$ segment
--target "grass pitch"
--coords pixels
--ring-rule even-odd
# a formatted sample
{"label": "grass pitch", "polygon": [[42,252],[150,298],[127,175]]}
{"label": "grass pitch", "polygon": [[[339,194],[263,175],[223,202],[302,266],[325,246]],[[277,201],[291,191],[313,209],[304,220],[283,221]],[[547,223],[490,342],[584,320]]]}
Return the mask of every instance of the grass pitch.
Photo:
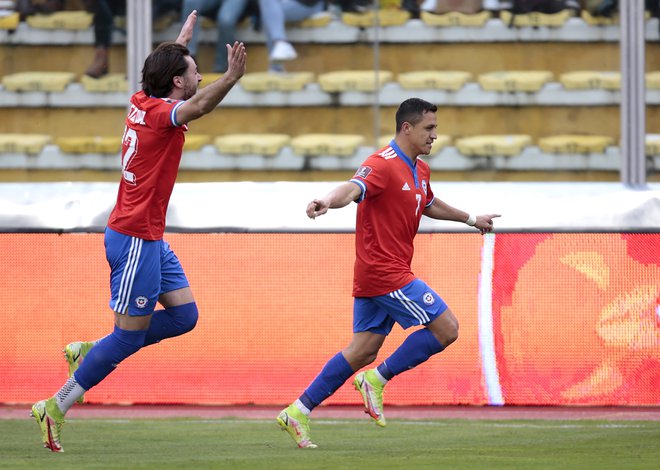
{"label": "grass pitch", "polygon": [[384,430],[365,420],[312,420],[312,437],[319,449],[297,449],[288,435],[280,431],[274,421],[221,419],[213,420],[189,419],[70,419],[64,427],[62,440],[65,452],[58,455],[42,448],[37,424],[32,420],[0,420],[0,468],[27,469],[268,469],[467,469],[658,469],[660,460],[660,422],[598,421],[511,421],[431,420],[407,421],[392,419]]}

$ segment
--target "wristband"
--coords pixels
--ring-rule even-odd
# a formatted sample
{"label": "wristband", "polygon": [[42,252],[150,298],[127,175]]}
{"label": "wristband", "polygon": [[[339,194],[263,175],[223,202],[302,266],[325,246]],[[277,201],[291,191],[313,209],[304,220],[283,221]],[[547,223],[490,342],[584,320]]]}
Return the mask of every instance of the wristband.
{"label": "wristband", "polygon": [[465,222],[466,224],[470,226],[474,226],[475,225],[477,220],[476,216],[469,214],[467,219]]}

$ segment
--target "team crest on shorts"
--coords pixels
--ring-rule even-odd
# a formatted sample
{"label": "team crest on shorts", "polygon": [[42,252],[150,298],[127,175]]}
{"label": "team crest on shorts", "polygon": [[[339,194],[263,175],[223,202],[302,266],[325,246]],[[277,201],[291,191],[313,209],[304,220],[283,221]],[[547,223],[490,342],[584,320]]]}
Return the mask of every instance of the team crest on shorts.
{"label": "team crest on shorts", "polygon": [[426,292],[423,296],[423,302],[427,305],[433,305],[435,301],[435,299],[432,293],[430,292]]}
{"label": "team crest on shorts", "polygon": [[148,298],[144,296],[140,296],[135,299],[136,306],[141,309],[146,307],[148,303]]}

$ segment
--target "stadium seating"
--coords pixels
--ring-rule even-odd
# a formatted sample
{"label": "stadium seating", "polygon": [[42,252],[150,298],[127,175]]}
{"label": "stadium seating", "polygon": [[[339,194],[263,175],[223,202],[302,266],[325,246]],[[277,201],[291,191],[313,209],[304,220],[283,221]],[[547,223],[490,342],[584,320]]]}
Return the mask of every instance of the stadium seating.
{"label": "stadium seating", "polygon": [[488,20],[492,17],[492,13],[485,10],[475,14],[466,14],[458,12],[450,12],[443,14],[436,14],[422,10],[420,17],[425,24],[431,26],[438,26],[447,27],[451,26],[466,27],[483,27]]}
{"label": "stadium seating", "polygon": [[505,24],[511,24],[516,27],[545,27],[558,28],[563,26],[573,14],[572,10],[564,10],[553,14],[549,14],[538,12],[532,12],[524,14],[519,14],[513,15],[508,11],[505,10],[500,13],[500,17]]}
{"label": "stadium seating", "polygon": [[[618,70],[617,23],[592,25],[585,18],[562,14],[530,17],[518,14],[510,28],[504,11],[499,19],[487,11],[474,15],[421,13],[421,19],[411,19],[407,12],[384,10],[379,17],[380,65],[377,79],[373,71],[374,14],[332,16],[323,14],[292,26],[289,32],[299,54],[287,74],[268,73],[264,34],[243,23],[238,36],[248,42],[250,62],[249,71],[222,104],[224,109],[192,124],[185,150],[203,156],[204,163],[222,168],[241,168],[251,158],[250,168],[258,168],[254,153],[262,155],[265,170],[283,154],[289,155],[283,166],[296,167],[301,159],[312,167],[330,152],[337,157],[328,167],[350,169],[356,159],[392,137],[392,117],[398,103],[409,96],[419,96],[439,104],[439,133],[431,158],[434,168],[470,169],[479,156],[497,161],[492,155],[504,155],[523,169],[542,164],[549,170],[556,169],[555,162],[582,150],[586,138],[601,136],[595,152],[610,153],[618,141],[619,95],[621,80]],[[0,45],[13,45],[0,48],[0,99],[7,118],[0,127],[0,135],[21,132],[36,134],[49,128],[48,155],[104,153],[96,136],[73,145],[80,135],[94,136],[101,129],[109,135],[120,135],[129,88],[124,71],[123,35],[116,33],[112,74],[96,80],[83,75],[85,65],[93,52],[91,27],[83,25],[84,14],[71,14],[52,29],[38,17],[17,25],[6,19],[9,34],[0,19]],[[658,132],[660,93],[660,63],[657,18],[647,21],[647,67],[648,133]],[[204,73],[214,50],[214,26],[205,21],[199,60],[204,86],[221,75]],[[155,40],[171,39],[180,26],[175,22],[154,33]],[[246,131],[258,133],[258,140],[250,136],[241,144],[223,139]],[[577,135],[581,140],[556,143],[550,137]],[[374,129],[374,103],[380,107],[380,129]],[[72,123],[70,130],[58,124],[60,114]],[[242,150],[228,151],[232,144]],[[351,135],[362,140],[342,139]]]}
{"label": "stadium seating", "polygon": [[480,136],[474,136],[457,139],[456,146],[462,154],[470,156],[487,156],[502,155],[511,156],[520,154],[523,148],[531,144],[531,137],[527,135],[484,135]]}
{"label": "stadium seating", "polygon": [[39,153],[43,150],[44,146],[52,141],[52,137],[48,135],[32,134],[0,134],[0,153],[24,153],[30,155],[34,155]]}
{"label": "stadium seating", "polygon": [[239,155],[252,154],[270,156],[276,155],[281,151],[283,147],[289,144],[290,140],[290,136],[283,134],[231,134],[222,137],[218,137],[214,140],[214,144],[220,153]]}
{"label": "stadium seating", "polygon": [[606,147],[614,143],[614,139],[608,136],[580,135],[573,135],[563,135],[544,137],[539,140],[539,147],[544,151],[548,153],[566,153],[570,154],[581,153],[603,153]]}
{"label": "stadium seating", "polygon": [[472,74],[464,71],[415,71],[398,74],[397,80],[401,87],[407,90],[434,89],[441,89],[455,92],[462,88],[466,83],[472,79]]}
{"label": "stadium seating", "polygon": [[498,71],[480,75],[478,78],[479,83],[483,89],[489,91],[512,92],[534,92],[538,91],[547,83],[553,79],[553,74],[549,71]]}

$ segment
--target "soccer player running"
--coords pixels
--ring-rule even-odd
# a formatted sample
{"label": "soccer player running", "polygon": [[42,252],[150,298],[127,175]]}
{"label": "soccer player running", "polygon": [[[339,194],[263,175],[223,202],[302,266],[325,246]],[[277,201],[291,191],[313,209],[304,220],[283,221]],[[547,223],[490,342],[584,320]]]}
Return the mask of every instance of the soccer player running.
{"label": "soccer player running", "polygon": [[[244,43],[226,44],[229,68],[222,77],[198,91],[201,76],[186,46],[191,37],[198,13],[194,10],[186,20],[176,41],[161,43],[145,60],[142,75],[142,90],[132,96],[123,136],[122,155],[122,172],[116,204],[109,218],[104,239],[107,260],[111,269],[111,297],[109,305],[114,313],[114,330],[107,336],[95,342],[70,343],[65,350],[71,376],[56,395],[33,405],[32,414],[40,426],[44,446],[55,452],[62,452],[61,431],[65,415],[75,401],[81,401],[84,393],[99,383],[125,359],[144,347],[188,332],[196,326],[198,310],[186,276],[177,257],[163,238],[168,204],[178,172],[188,123],[213,111],[245,72],[247,55]],[[158,302],[164,309],[154,311]]]}
{"label": "soccer player running", "polygon": [[357,371],[373,362],[395,322],[405,329],[420,325],[424,327],[411,333],[394,353],[375,368],[358,373],[352,384],[361,395],[367,412],[380,427],[386,425],[382,402],[384,385],[395,376],[424,362],[453,343],[458,337],[458,321],[441,297],[430,287],[412,273],[413,240],[417,232],[422,214],[434,219],[462,222],[475,227],[483,234],[493,230],[493,219],[499,214],[491,214],[474,216],[447,204],[434,196],[430,183],[430,168],[418,155],[428,155],[437,136],[436,106],[422,99],[412,98],[402,102],[396,113],[396,135],[389,145],[368,157],[352,178],[334,189],[323,198],[311,200],[306,209],[307,216],[313,219],[326,213],[328,209],[341,208],[354,201],[358,203],[356,223],[356,258],[354,268],[353,338],[348,346],[329,360],[319,374],[297,400],[281,412],[277,418],[280,427],[288,432],[300,448],[317,448],[310,438],[308,414],[330,396]]}

